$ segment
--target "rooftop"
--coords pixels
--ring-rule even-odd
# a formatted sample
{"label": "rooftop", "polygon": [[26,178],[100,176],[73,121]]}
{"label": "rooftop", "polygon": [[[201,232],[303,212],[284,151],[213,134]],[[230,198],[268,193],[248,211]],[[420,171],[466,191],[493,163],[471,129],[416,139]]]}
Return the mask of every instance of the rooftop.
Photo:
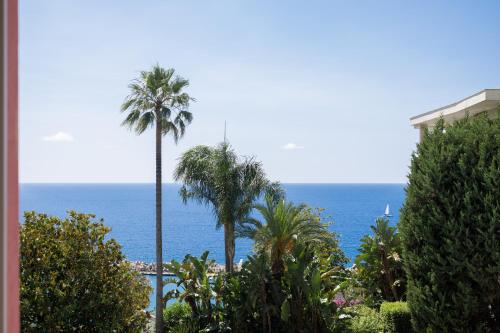
{"label": "rooftop", "polygon": [[471,116],[484,112],[493,112],[500,104],[500,89],[485,89],[477,93],[452,104],[424,113],[410,118],[410,122],[415,128],[426,127],[433,127],[440,117],[443,117],[446,123],[451,123],[462,118],[464,118],[467,113]]}

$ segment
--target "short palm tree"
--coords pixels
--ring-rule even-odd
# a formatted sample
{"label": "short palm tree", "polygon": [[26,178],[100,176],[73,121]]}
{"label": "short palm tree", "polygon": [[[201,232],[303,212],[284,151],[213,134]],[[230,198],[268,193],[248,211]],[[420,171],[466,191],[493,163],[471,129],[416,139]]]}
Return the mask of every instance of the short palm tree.
{"label": "short palm tree", "polygon": [[252,158],[246,158],[240,162],[237,156],[228,143],[224,142],[215,147],[200,145],[189,150],[182,155],[174,174],[175,180],[183,182],[180,194],[185,202],[191,199],[212,207],[217,220],[217,227],[224,226],[225,258],[225,264],[226,272],[233,272],[233,268],[235,252],[235,226],[247,218],[251,211],[255,200],[270,186],[261,164]]}
{"label": "short palm tree", "polygon": [[332,238],[327,228],[327,224],[321,222],[318,217],[310,213],[306,206],[302,205],[295,205],[282,198],[277,200],[271,196],[266,195],[264,204],[258,204],[255,207],[265,221],[265,224],[254,218],[247,219],[241,231],[243,235],[250,237],[255,240],[255,247],[257,252],[265,252],[269,255],[271,262],[271,268],[274,278],[279,281],[283,275],[284,269],[284,260],[285,256],[292,253],[297,244],[313,245],[330,242]]}
{"label": "short palm tree", "polygon": [[388,218],[377,218],[374,226],[370,226],[373,236],[366,235],[361,239],[360,252],[355,261],[360,276],[367,286],[367,290],[381,290],[383,299],[386,300],[396,301],[400,300],[405,287],[403,270],[401,258],[401,244],[400,237],[395,227],[390,227]]}
{"label": "short palm tree", "polygon": [[156,332],[163,332],[163,299],[162,276],[163,267],[162,248],[162,144],[162,136],[169,134],[173,137],[175,144],[183,136],[187,125],[192,121],[192,115],[188,110],[190,101],[194,100],[182,90],[189,85],[189,81],[175,75],[175,69],[165,69],[156,64],[151,71],[142,71],[139,77],[129,85],[130,94],[122,105],[121,111],[128,113],[122,124],[134,130],[139,135],[151,127],[155,127],[156,133],[156,257],[157,277],[156,300]]}

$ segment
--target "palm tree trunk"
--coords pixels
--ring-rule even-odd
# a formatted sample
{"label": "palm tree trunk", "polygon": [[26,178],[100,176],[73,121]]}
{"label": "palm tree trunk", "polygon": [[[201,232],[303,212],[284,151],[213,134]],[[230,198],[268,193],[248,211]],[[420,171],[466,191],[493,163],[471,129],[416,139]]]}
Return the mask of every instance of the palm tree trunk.
{"label": "palm tree trunk", "polygon": [[395,302],[399,300],[397,291],[394,285],[394,278],[393,278],[391,269],[387,259],[387,255],[384,247],[383,246],[380,250],[382,263],[385,274],[384,274],[386,278],[388,287],[389,287],[391,292]]}
{"label": "palm tree trunk", "polygon": [[[155,323],[156,329],[156,333],[163,333],[163,281],[162,277],[163,269],[162,246],[162,169],[161,171],[162,163],[162,154],[161,150],[162,142],[162,135],[161,122],[156,121],[156,318]],[[157,120],[161,118],[158,116]]]}
{"label": "palm tree trunk", "polygon": [[224,225],[224,230],[225,252],[225,266],[226,272],[231,273],[233,272],[234,268],[233,266],[235,253],[234,225],[232,223],[226,222]]}
{"label": "palm tree trunk", "polygon": [[278,285],[279,284],[281,283],[281,279],[285,268],[283,260],[283,255],[281,251],[277,250],[276,252],[272,252],[271,254],[271,258],[272,262],[271,267],[272,274],[274,279],[278,281]]}

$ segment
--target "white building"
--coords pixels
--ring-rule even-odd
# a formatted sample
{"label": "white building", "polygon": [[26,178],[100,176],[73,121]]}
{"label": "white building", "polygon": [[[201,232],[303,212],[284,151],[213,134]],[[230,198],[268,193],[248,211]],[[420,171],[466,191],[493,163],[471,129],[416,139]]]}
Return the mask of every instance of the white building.
{"label": "white building", "polygon": [[457,102],[410,118],[411,125],[420,130],[420,139],[422,139],[425,128],[433,128],[438,120],[439,120],[442,116],[446,124],[450,124],[458,120],[464,118],[468,113],[471,117],[482,113],[486,113],[492,117],[495,117],[497,110],[500,105],[500,89],[485,89],[471,96],[465,98]]}

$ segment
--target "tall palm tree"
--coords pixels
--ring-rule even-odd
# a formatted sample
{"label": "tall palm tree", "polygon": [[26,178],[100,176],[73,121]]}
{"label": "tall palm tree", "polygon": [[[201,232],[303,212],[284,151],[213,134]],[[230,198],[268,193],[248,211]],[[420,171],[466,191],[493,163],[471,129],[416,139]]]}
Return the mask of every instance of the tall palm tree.
{"label": "tall palm tree", "polygon": [[[224,142],[215,147],[200,145],[189,150],[182,155],[174,174],[175,180],[184,182],[179,193],[184,201],[191,199],[212,207],[213,212],[217,219],[217,228],[224,226],[225,258],[225,264],[226,272],[233,272],[233,267],[235,252],[235,226],[247,218],[252,209],[254,201],[271,185],[266,178],[261,164],[252,158],[244,158],[241,162],[228,143]],[[273,188],[279,186],[274,184]]]}
{"label": "tall palm tree", "polygon": [[162,136],[169,134],[173,137],[175,144],[184,135],[186,126],[192,121],[192,115],[188,110],[190,101],[194,100],[182,90],[189,85],[189,81],[179,76],[174,76],[175,69],[165,69],[156,64],[151,71],[142,71],[137,79],[133,80],[129,86],[130,93],[121,107],[121,112],[127,112],[127,116],[121,124],[134,130],[139,135],[149,128],[156,126],[156,257],[157,277],[156,300],[156,332],[163,332],[163,290],[162,273],[163,269],[162,244]]}
{"label": "tall palm tree", "polygon": [[256,219],[250,218],[245,221],[241,230],[241,234],[254,239],[257,252],[264,252],[269,255],[271,262],[271,269],[274,277],[278,282],[283,275],[284,269],[284,259],[286,255],[291,254],[298,244],[312,245],[331,242],[332,238],[327,228],[327,224],[321,222],[318,217],[310,213],[306,206],[302,205],[295,205],[282,198],[278,200],[269,195],[266,195],[264,204],[258,204],[255,207],[265,221],[265,224]]}

